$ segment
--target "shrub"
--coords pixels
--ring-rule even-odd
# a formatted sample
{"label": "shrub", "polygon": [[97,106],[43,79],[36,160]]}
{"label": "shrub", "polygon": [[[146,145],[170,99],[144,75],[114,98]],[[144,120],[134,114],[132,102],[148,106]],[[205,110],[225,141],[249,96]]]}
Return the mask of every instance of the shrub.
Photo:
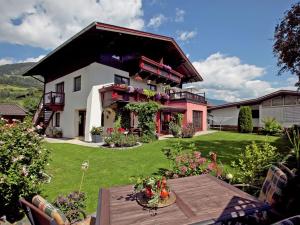
{"label": "shrub", "polygon": [[218,177],[221,177],[223,169],[218,165],[217,161],[217,157],[216,153],[212,152],[209,153],[209,158],[203,157],[199,151],[195,151],[195,145],[191,144],[185,148],[181,143],[176,143],[170,148],[165,148],[162,150],[166,157],[166,158],[170,160],[170,170],[165,171],[165,175],[170,178],[174,178],[190,176],[196,175],[205,174],[209,173]]}
{"label": "shrub", "polygon": [[157,139],[157,137],[153,134],[141,134],[143,135],[139,138],[140,140],[140,142],[145,143],[149,143]]}
{"label": "shrub", "polygon": [[263,131],[262,129],[263,134],[272,135],[278,135],[282,133],[282,126],[277,122],[275,118],[267,118],[263,120],[264,126]]}
{"label": "shrub", "polygon": [[[286,135],[291,145],[291,149],[292,151],[285,157],[290,160],[289,164],[293,164],[293,161],[290,161],[294,159],[295,163],[296,161],[296,166],[299,170],[300,166],[300,127],[296,125],[295,125],[290,128],[286,130]],[[292,167],[294,166],[292,165],[291,165]]]}
{"label": "shrub", "polygon": [[238,119],[238,128],[239,132],[244,133],[251,133],[253,131],[252,114],[251,108],[248,106],[242,106],[240,109]]}
{"label": "shrub", "polygon": [[40,193],[42,183],[46,182],[44,170],[48,160],[48,150],[43,147],[42,140],[34,130],[31,123],[27,118],[23,123],[5,124],[0,126],[0,209],[0,217],[6,215],[8,220],[13,221],[19,219],[20,213],[20,209],[18,199],[23,196],[25,199],[30,200],[35,194]]}
{"label": "shrub", "polygon": [[172,121],[169,123],[169,129],[171,133],[174,137],[180,137],[181,135],[181,128],[176,122]]}
{"label": "shrub", "polygon": [[71,223],[73,223],[82,219],[86,217],[85,211],[84,211],[86,207],[85,199],[86,201],[85,193],[76,191],[75,191],[65,196],[64,195],[60,195],[56,198],[52,204],[56,207],[60,209]]}
{"label": "shrub", "polygon": [[195,132],[195,131],[194,127],[192,123],[187,124],[185,127],[182,128],[182,137],[185,138],[190,138],[194,136]]}
{"label": "shrub", "polygon": [[134,103],[130,103],[125,106],[125,108],[133,112],[137,113],[138,116],[139,126],[142,130],[143,134],[151,135],[155,135],[155,120],[153,119],[155,116],[160,107],[159,106],[156,102],[150,101],[151,102]]}
{"label": "shrub", "polygon": [[276,147],[273,146],[266,142],[259,145],[254,142],[250,143],[252,144],[246,146],[245,150],[239,155],[239,159],[231,163],[234,168],[237,168],[237,172],[233,181],[239,183],[244,183],[257,186],[261,186],[263,181],[265,177],[265,173],[272,164],[277,160],[279,155],[276,152]]}

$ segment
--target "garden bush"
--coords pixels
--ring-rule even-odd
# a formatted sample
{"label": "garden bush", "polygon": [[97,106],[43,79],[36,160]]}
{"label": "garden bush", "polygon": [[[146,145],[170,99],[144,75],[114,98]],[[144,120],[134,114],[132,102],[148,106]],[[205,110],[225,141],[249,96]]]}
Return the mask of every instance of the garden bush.
{"label": "garden bush", "polygon": [[56,207],[60,209],[71,223],[73,223],[83,219],[86,217],[85,209],[86,207],[86,198],[85,193],[76,191],[75,191],[65,196],[64,195],[60,195],[56,198],[52,204]]}
{"label": "garden bush", "polygon": [[281,124],[278,122],[277,122],[275,118],[267,118],[263,120],[264,126],[262,130],[263,134],[270,135],[278,135],[282,134],[283,129],[282,128]]}
{"label": "garden bush", "polygon": [[279,154],[276,153],[277,148],[273,146],[266,142],[262,144],[257,144],[253,141],[251,144],[246,146],[245,150],[239,155],[239,159],[231,163],[233,167],[237,169],[236,173],[233,180],[236,183],[243,183],[252,185],[260,187],[266,175],[266,172],[271,165],[278,160]]}
{"label": "garden bush", "polygon": [[172,121],[169,123],[169,129],[171,133],[174,137],[180,137],[181,135],[181,128],[176,122]]}
{"label": "garden bush", "polygon": [[194,136],[195,132],[195,131],[194,127],[192,123],[187,124],[185,127],[182,128],[182,137],[185,138],[190,138]]}
{"label": "garden bush", "polygon": [[253,131],[252,114],[251,108],[248,106],[242,106],[240,109],[238,119],[238,131],[242,133],[251,133]]}
{"label": "garden bush", "polygon": [[195,146],[193,143],[186,147],[185,147],[180,143],[176,143],[171,147],[165,148],[162,150],[167,159],[170,161],[170,170],[165,171],[164,175],[170,178],[174,178],[190,176],[210,173],[210,174],[218,177],[222,176],[223,169],[217,162],[217,154],[213,152],[209,152],[209,158],[203,157],[200,152],[195,150]]}
{"label": "garden bush", "polygon": [[42,138],[35,132],[30,119],[26,119],[24,123],[5,124],[2,122],[0,126],[0,210],[0,217],[5,215],[9,221],[15,221],[21,216],[19,204],[19,198],[23,197],[31,202],[31,198],[36,194],[40,193],[42,183],[46,182],[46,175],[44,172],[48,159],[49,151],[43,147]]}
{"label": "garden bush", "polygon": [[143,133],[152,137],[155,137],[155,122],[154,118],[160,107],[157,102],[152,101],[148,101],[150,102],[134,103],[130,103],[125,106],[125,108],[131,111],[136,113],[138,116],[139,126],[142,130]]}

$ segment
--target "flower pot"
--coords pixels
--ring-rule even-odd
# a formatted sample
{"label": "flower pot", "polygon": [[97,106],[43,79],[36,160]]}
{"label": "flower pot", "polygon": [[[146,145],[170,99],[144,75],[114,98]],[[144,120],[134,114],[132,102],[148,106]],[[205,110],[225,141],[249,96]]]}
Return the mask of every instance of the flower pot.
{"label": "flower pot", "polygon": [[101,135],[92,135],[92,142],[97,143],[104,141],[103,140]]}

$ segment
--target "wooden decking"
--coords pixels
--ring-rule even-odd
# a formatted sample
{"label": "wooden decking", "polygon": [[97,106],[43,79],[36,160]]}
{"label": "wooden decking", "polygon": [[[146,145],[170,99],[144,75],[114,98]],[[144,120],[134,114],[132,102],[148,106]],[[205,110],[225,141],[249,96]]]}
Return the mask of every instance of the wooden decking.
{"label": "wooden decking", "polygon": [[168,207],[153,210],[145,209],[136,202],[132,186],[115,187],[110,189],[104,189],[100,190],[100,198],[97,213],[97,219],[96,224],[99,225],[144,224],[190,224],[202,222],[206,224],[214,223],[220,221],[225,221],[229,219],[250,214],[254,212],[268,209],[267,205],[259,201],[252,196],[216,178],[209,175],[202,175],[200,176],[188,177],[179,179],[169,180],[168,184],[177,196],[176,203]]}

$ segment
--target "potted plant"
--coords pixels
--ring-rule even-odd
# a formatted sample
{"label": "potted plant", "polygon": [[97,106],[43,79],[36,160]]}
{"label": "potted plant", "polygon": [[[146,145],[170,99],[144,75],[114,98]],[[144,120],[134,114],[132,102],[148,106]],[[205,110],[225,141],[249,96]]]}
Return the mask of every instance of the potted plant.
{"label": "potted plant", "polygon": [[97,143],[104,141],[102,140],[102,136],[101,136],[103,132],[103,128],[101,127],[92,127],[91,132],[92,138],[92,142]]}
{"label": "potted plant", "polygon": [[142,205],[146,207],[155,208],[168,206],[174,203],[176,199],[175,195],[171,192],[169,187],[168,187],[166,178],[164,177],[149,177],[145,179],[138,179],[137,182],[134,187],[135,192],[137,196],[137,201]]}

